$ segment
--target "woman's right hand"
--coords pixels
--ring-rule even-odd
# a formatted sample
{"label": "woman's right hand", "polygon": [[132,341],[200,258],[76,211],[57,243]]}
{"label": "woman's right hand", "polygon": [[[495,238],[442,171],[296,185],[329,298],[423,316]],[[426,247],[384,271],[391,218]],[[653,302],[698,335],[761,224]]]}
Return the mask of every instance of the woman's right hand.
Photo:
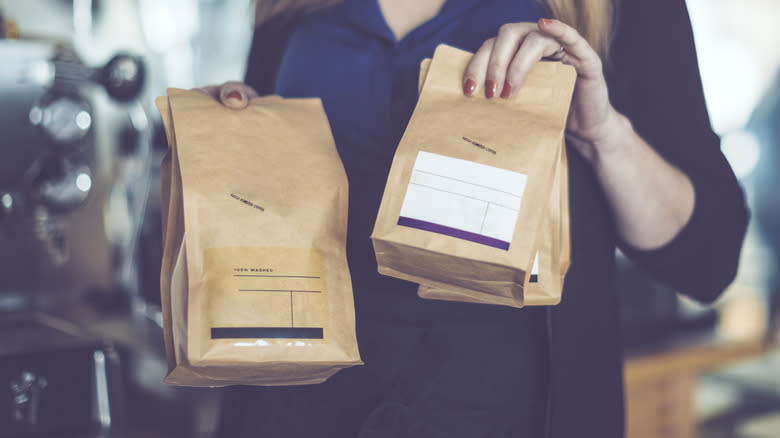
{"label": "woman's right hand", "polygon": [[225,106],[234,109],[242,109],[247,107],[250,99],[258,97],[258,93],[251,87],[244,83],[236,81],[229,81],[219,85],[214,85],[196,88],[192,89],[212,97],[217,100]]}

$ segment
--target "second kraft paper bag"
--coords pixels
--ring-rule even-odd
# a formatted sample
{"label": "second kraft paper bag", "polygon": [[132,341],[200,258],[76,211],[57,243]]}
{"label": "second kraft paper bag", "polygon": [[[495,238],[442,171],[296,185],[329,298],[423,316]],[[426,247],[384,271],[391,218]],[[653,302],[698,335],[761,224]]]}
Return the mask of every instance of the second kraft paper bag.
{"label": "second kraft paper bag", "polygon": [[573,68],[559,63],[538,63],[532,70],[523,86],[508,100],[463,96],[462,76],[471,54],[451,47],[440,46],[434,55],[415,111],[395,155],[372,237],[380,272],[433,288],[465,293],[476,291],[520,306],[528,301],[525,296],[540,243],[539,238],[548,217],[551,199],[558,186],[564,129],[576,75]]}
{"label": "second kraft paper bag", "polygon": [[[553,305],[559,303],[562,297],[563,286],[570,262],[568,163],[565,144],[562,144],[561,159],[556,175],[547,215],[543,220],[543,225],[537,238],[537,252],[528,283],[525,288],[522,302],[512,297],[502,297],[475,290],[456,290],[432,286],[420,285],[417,293],[421,298],[520,307],[531,305]],[[419,90],[422,90],[430,65],[430,59],[424,59],[420,67]]]}
{"label": "second kraft paper bag", "polygon": [[169,368],[165,383],[194,386],[257,385],[287,385],[319,383],[343,368],[361,364],[356,338],[352,288],[346,258],[347,180],[320,102],[316,99],[283,99],[277,96],[253,99],[245,110],[236,111],[225,107],[213,99],[196,92],[172,89],[157,101],[170,146],[162,170],[162,190],[164,246],[161,274],[161,293],[165,339]]}

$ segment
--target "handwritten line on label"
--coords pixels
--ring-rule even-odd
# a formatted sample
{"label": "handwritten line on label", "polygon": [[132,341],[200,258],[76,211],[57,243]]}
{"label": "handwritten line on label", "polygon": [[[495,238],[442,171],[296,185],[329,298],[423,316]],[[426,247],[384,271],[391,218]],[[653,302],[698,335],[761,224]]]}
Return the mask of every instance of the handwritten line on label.
{"label": "handwritten line on label", "polygon": [[242,197],[232,193],[231,192],[230,196],[235,199],[248,206],[252,207],[261,211],[265,211],[265,209],[261,206],[254,203]]}

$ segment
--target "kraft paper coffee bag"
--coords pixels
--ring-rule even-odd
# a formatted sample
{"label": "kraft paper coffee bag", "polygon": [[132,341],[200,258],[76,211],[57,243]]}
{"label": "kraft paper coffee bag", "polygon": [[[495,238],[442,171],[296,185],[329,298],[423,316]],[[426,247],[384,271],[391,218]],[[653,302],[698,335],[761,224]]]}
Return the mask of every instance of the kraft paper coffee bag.
{"label": "kraft paper coffee bag", "polygon": [[[562,146],[561,161],[557,173],[549,206],[549,215],[544,219],[545,223],[538,237],[538,249],[524,295],[524,302],[517,301],[513,298],[501,297],[478,291],[449,290],[423,285],[419,285],[418,294],[421,298],[489,304],[505,305],[513,307],[522,307],[526,305],[553,305],[560,302],[564,280],[570,263],[568,180],[568,164],[564,142]],[[418,91],[422,90],[431,60],[429,58],[421,61]]]}
{"label": "kraft paper coffee bag", "polygon": [[346,260],[347,180],[319,99],[283,99],[277,96],[253,99],[245,110],[230,110],[209,97],[196,92],[170,89],[167,96],[156,100],[165,125],[170,150],[162,166],[164,246],[161,281],[165,341],[169,367],[165,383],[193,386],[312,384],[322,382],[342,368],[361,364],[355,333],[354,308],[350,276]]}
{"label": "kraft paper coffee bag", "polygon": [[524,286],[529,282],[539,234],[547,214],[561,152],[564,128],[576,74],[573,68],[557,63],[538,63],[527,80],[511,99],[486,99],[480,96],[468,97],[462,94],[462,76],[471,54],[442,45],[436,51],[415,111],[395,155],[372,237],[380,273],[444,289],[466,292],[474,290],[524,303]]}

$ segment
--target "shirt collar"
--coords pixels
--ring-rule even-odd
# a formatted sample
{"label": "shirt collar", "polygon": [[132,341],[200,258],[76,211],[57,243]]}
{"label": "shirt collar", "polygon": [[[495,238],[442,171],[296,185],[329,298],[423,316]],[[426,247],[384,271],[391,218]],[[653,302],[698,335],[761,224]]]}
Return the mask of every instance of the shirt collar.
{"label": "shirt collar", "polygon": [[343,4],[346,16],[353,26],[365,33],[386,41],[391,44],[400,43],[421,32],[425,32],[433,28],[437,28],[441,25],[447,23],[453,18],[463,13],[480,2],[480,0],[446,0],[439,14],[410,32],[402,41],[397,42],[394,35],[385,21],[377,0],[346,0]]}

